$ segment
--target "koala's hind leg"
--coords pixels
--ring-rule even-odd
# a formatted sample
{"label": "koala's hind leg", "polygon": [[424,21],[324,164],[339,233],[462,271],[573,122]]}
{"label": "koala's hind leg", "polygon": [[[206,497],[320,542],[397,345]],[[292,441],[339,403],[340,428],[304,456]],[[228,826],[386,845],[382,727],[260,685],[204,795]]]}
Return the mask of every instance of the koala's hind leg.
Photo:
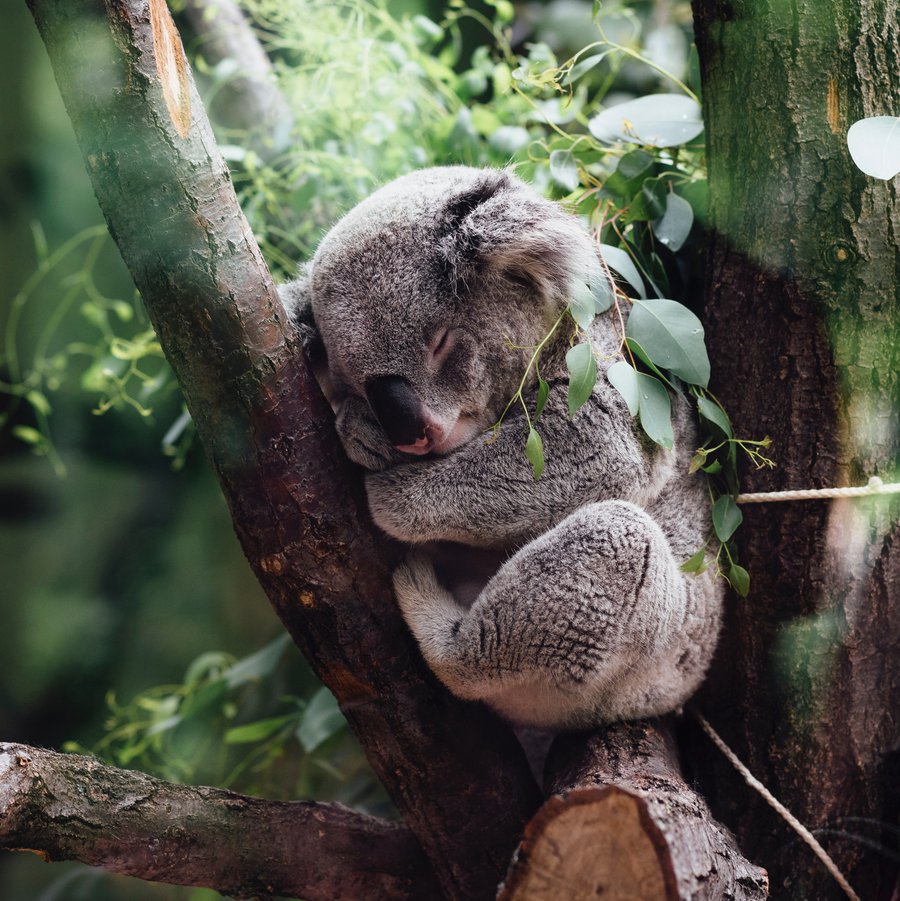
{"label": "koala's hind leg", "polygon": [[401,607],[429,665],[453,692],[465,698],[482,699],[514,722],[555,728],[586,726],[609,720],[658,714],[679,706],[699,684],[714,646],[720,607],[710,578],[682,575],[661,527],[643,510],[627,502],[607,501],[584,506],[512,556],[491,579],[469,610],[460,607],[437,579],[427,558],[415,556],[395,574],[395,590]]}

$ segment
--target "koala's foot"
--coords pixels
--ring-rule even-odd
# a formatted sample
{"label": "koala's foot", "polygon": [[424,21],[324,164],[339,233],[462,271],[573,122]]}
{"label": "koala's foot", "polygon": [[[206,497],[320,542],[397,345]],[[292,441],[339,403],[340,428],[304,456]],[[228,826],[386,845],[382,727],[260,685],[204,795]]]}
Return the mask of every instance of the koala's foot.
{"label": "koala's foot", "polygon": [[407,556],[407,560],[395,570],[393,577],[394,591],[403,616],[418,642],[425,658],[429,663],[444,656],[442,644],[445,636],[453,633],[465,612],[457,603],[450,591],[440,584],[431,560],[425,553],[413,552]]}
{"label": "koala's foot", "polygon": [[459,606],[437,579],[429,560],[417,555],[396,573],[395,585],[400,605],[429,665],[453,692],[465,698],[482,699],[516,723],[554,728],[585,727],[605,721],[660,714],[680,706],[699,684],[714,648],[720,615],[721,591],[710,576],[682,575],[662,530],[644,510],[624,502],[610,501],[587,505],[517,552],[488,583],[469,611]]}

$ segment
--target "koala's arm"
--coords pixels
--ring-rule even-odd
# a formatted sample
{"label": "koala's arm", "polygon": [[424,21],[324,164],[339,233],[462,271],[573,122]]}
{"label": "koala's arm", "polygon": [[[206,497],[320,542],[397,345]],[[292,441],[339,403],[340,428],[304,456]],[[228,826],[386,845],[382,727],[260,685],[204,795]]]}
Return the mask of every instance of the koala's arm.
{"label": "koala's arm", "polygon": [[585,504],[597,500],[620,499],[643,505],[656,496],[672,470],[674,455],[642,440],[627,407],[601,370],[593,394],[573,418],[567,414],[567,382],[562,378],[551,384],[550,395],[537,427],[542,437],[546,464],[542,477],[536,481],[524,451],[527,429],[523,415],[507,417],[493,443],[479,436],[447,456],[402,465],[367,477],[367,489],[372,517],[383,530],[405,542],[447,540],[488,547],[509,547],[542,533]]}

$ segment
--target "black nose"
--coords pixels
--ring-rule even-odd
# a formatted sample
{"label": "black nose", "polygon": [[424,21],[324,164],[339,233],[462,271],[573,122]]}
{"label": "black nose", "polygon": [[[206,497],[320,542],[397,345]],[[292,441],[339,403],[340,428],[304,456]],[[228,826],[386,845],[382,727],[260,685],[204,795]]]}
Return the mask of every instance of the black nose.
{"label": "black nose", "polygon": [[408,381],[400,376],[383,376],[368,380],[365,384],[366,395],[373,411],[391,442],[396,445],[410,445],[425,436],[424,406]]}

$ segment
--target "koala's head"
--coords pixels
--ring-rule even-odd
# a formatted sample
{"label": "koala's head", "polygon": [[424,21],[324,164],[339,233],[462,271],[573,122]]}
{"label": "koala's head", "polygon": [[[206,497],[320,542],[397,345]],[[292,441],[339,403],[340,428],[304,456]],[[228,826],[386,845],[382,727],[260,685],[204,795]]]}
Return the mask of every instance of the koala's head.
{"label": "koala's head", "polygon": [[325,346],[329,373],[338,399],[351,393],[366,399],[389,439],[402,453],[447,453],[491,425],[518,388],[531,350],[545,335],[570,298],[573,281],[589,271],[594,252],[590,238],[577,219],[506,171],[460,167],[422,170],[390,183],[353,209],[326,235],[312,261],[309,282],[313,315]]}

